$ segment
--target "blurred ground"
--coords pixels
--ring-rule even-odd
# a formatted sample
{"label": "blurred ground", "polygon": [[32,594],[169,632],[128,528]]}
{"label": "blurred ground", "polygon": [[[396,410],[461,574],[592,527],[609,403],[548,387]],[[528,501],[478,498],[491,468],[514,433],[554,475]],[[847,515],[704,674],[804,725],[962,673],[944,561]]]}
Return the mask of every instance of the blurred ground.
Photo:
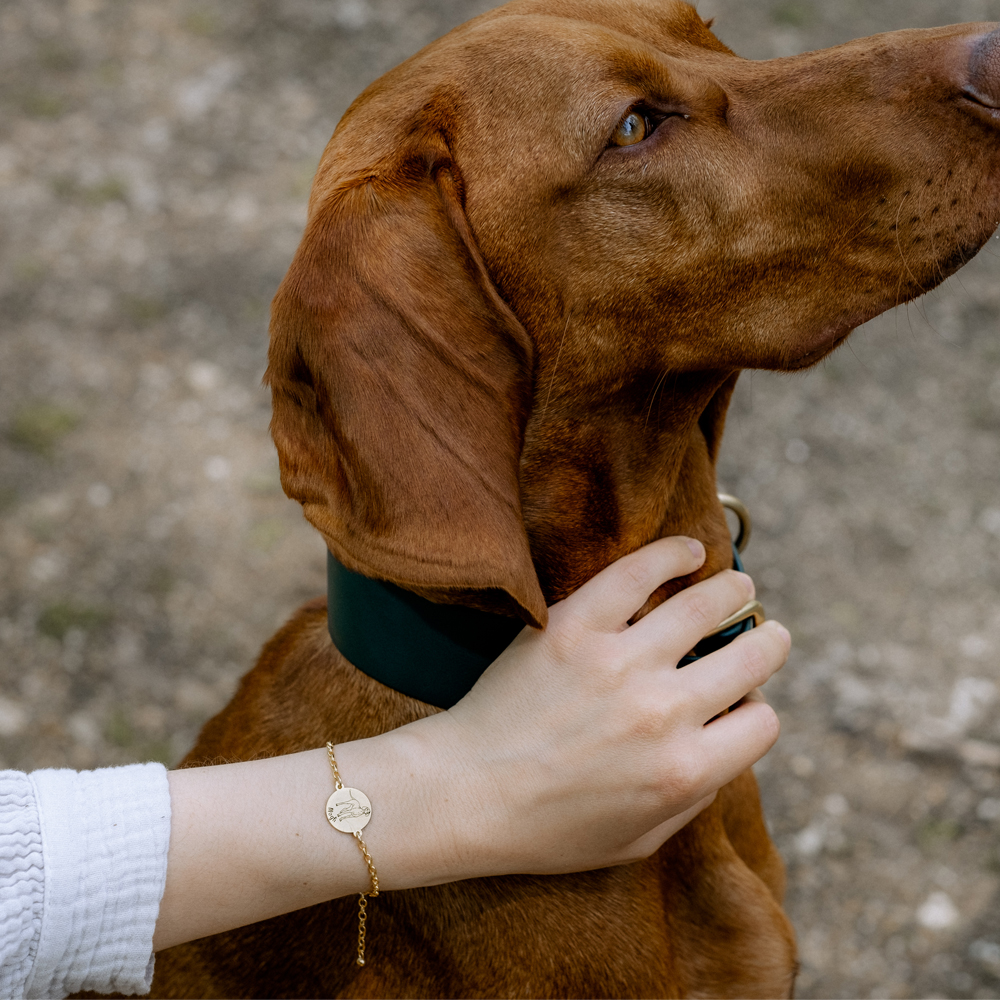
{"label": "blurred ground", "polygon": [[[323,591],[323,544],[281,493],[267,430],[269,399],[261,389],[268,303],[298,241],[311,174],[338,117],[364,84],[481,7],[461,0],[130,0],[4,0],[0,5],[0,766],[98,765],[152,758],[175,762],[252,662],[261,643],[300,601]],[[757,520],[747,559],[769,613],[790,625],[794,656],[769,692],[784,721],[781,743],[759,768],[768,815],[790,871],[789,909],[801,939],[801,997],[998,997],[1000,984],[1000,267],[992,247],[932,296],[871,324],[819,369],[803,376],[744,375],[730,418],[719,482],[746,500]],[[705,0],[721,37],[742,54],[758,58],[794,53],[882,30],[1000,17],[1000,0]]]}

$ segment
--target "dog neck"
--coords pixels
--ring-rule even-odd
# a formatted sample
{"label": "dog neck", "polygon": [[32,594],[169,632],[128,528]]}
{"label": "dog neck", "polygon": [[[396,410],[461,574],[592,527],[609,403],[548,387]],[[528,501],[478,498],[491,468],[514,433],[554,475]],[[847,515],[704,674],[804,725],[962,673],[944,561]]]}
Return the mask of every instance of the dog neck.
{"label": "dog neck", "polygon": [[613,400],[595,404],[579,386],[554,388],[547,399],[545,385],[537,393],[544,400],[528,423],[521,465],[522,505],[535,565],[548,603],[564,598],[609,563],[657,538],[682,533],[702,540],[709,554],[700,572],[662,587],[654,604],[680,589],[731,565],[729,532],[717,496],[715,466],[727,409],[739,372],[702,372],[647,378],[644,384],[625,386]]}

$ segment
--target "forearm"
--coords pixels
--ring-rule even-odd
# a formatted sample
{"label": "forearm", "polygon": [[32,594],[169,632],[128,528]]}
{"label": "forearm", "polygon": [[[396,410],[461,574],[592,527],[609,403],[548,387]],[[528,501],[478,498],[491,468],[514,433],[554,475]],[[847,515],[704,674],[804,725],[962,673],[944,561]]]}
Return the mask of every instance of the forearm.
{"label": "forearm", "polygon": [[[167,880],[153,942],[156,950],[370,888],[368,873],[354,837],[334,830],[325,819],[324,805],[334,786],[325,748],[249,762],[173,771],[169,774],[172,814]],[[456,854],[443,842],[424,791],[431,792],[433,766],[426,740],[408,729],[336,747],[343,782],[362,789],[372,801],[372,819],[362,834],[377,867],[381,889],[398,889],[461,878]]]}

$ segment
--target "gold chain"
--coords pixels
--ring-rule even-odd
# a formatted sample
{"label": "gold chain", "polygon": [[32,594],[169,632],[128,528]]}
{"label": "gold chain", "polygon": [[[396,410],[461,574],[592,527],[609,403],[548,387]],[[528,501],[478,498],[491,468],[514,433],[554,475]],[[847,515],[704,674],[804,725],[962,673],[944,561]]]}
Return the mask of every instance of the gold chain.
{"label": "gold chain", "polygon": [[[365,966],[365,948],[367,913],[367,896],[375,897],[379,895],[378,876],[374,863],[361,836],[360,830],[351,830],[351,834],[356,840],[368,870],[371,883],[371,891],[359,893],[359,926],[356,965]],[[326,746],[335,784],[335,791],[342,791],[345,787],[340,776],[334,753],[334,746],[331,742],[327,742]],[[328,818],[333,826],[333,820],[328,812]]]}
{"label": "gold chain", "polygon": [[359,925],[357,955],[356,963],[360,966],[365,966],[365,948],[366,926],[367,915],[366,913],[367,901],[365,893],[359,894]]}
{"label": "gold chain", "polygon": [[335,789],[340,790],[344,787],[335,758],[334,746],[331,742],[327,742],[326,747],[335,783]]}
{"label": "gold chain", "polygon": [[356,832],[352,835],[355,837],[368,869],[372,887],[370,892],[366,894],[375,897],[379,895],[377,872],[372,859],[362,838],[360,832]]}

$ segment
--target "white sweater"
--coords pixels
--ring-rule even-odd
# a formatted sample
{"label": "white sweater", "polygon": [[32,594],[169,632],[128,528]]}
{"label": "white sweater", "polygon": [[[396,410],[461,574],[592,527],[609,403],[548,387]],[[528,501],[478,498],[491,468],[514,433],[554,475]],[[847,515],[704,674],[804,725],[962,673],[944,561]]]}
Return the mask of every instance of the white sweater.
{"label": "white sweater", "polygon": [[153,968],[152,936],[165,883],[170,827],[170,800],[165,768],[158,763],[88,771],[42,770],[29,774],[0,770],[0,998],[60,998],[80,990],[132,994],[149,992]]}

